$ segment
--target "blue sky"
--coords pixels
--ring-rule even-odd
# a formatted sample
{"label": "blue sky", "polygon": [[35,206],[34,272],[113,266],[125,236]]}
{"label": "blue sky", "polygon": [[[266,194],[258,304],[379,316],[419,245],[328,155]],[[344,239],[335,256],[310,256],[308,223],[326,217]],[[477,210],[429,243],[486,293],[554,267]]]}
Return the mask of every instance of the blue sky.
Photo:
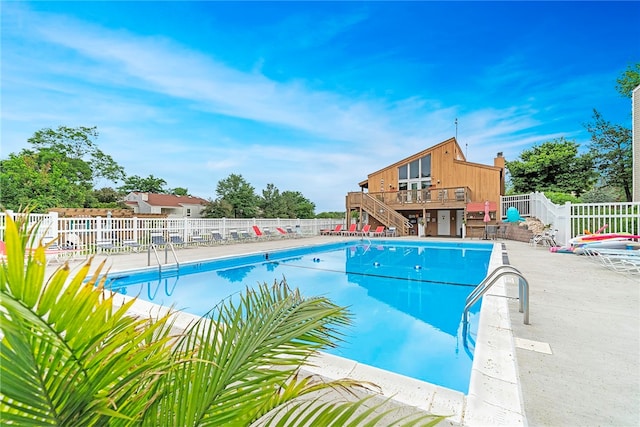
{"label": "blue sky", "polygon": [[631,128],[631,102],[615,92],[615,81],[630,64],[640,61],[640,2],[53,2],[6,2],[2,2],[1,159],[28,147],[27,140],[38,129],[60,126],[98,126],[98,146],[124,167],[128,175],[163,177],[169,188],[186,187],[192,195],[214,199],[217,182],[233,173],[240,174],[260,193],[271,182],[281,191],[298,191],[316,204],[316,212],[344,210],[344,195],[374,171],[442,141],[456,135],[469,161],[490,164],[498,151],[512,161],[526,148],[562,136],[587,147],[589,136],[584,127],[596,107],[608,121]]}

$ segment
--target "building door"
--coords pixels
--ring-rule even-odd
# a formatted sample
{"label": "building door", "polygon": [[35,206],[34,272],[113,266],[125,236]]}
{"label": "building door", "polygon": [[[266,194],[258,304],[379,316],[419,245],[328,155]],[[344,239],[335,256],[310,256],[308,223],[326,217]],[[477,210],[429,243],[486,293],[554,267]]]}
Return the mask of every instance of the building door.
{"label": "building door", "polygon": [[437,230],[439,236],[450,236],[450,214],[449,210],[437,210]]}
{"label": "building door", "polygon": [[464,228],[464,223],[463,219],[464,215],[464,210],[456,210],[456,233],[459,237],[463,237],[462,231],[463,226]]}

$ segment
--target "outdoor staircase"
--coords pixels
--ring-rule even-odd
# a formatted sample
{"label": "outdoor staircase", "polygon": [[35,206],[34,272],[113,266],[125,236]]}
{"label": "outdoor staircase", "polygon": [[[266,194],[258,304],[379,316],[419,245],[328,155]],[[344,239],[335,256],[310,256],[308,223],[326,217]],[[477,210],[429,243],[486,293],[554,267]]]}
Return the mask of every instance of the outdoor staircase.
{"label": "outdoor staircase", "polygon": [[360,193],[360,202],[362,209],[379,221],[388,229],[391,227],[395,227],[398,235],[403,236],[409,235],[409,231],[413,226],[406,217],[376,198],[366,193]]}

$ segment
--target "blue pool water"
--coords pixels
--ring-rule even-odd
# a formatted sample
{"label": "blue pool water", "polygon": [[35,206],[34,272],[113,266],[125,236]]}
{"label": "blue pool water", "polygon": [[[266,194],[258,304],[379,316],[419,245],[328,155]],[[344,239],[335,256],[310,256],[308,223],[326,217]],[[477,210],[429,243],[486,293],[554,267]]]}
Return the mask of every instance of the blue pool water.
{"label": "blue pool water", "polygon": [[[160,279],[156,270],[128,275],[111,275],[109,285],[113,290],[198,315],[204,315],[222,300],[243,291],[248,286],[286,278],[289,286],[299,288],[304,296],[325,295],[337,304],[349,307],[354,316],[354,324],[345,331],[346,343],[328,352],[366,364],[467,393],[472,362],[472,352],[463,346],[461,317],[467,295],[486,276],[493,244],[401,242],[395,241],[370,242],[364,241],[345,242],[273,252],[245,256],[181,265],[179,271],[166,271]],[[469,332],[475,333],[480,304],[476,304],[470,312]]]}

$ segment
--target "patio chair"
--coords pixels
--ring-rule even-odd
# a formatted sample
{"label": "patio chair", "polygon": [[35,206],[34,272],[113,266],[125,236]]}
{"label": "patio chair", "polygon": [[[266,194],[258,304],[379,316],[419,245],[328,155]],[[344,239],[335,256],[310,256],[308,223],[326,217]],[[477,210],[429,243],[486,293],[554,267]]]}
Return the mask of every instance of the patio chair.
{"label": "patio chair", "polygon": [[96,251],[97,253],[106,252],[113,252],[117,250],[118,248],[111,239],[102,239],[96,241]]}
{"label": "patio chair", "polygon": [[171,233],[170,232],[169,237],[171,244],[175,247],[186,247],[186,243],[183,239],[181,235],[177,233]]}
{"label": "patio chair", "polygon": [[194,230],[190,238],[190,243],[194,245],[198,246],[206,244],[206,241],[203,236],[202,236],[198,230]]}
{"label": "patio chair", "polygon": [[362,229],[362,230],[355,232],[354,235],[358,235],[363,237],[369,235],[370,230],[371,226],[370,224],[365,224]]}
{"label": "patio chair", "polygon": [[397,228],[395,227],[389,227],[386,232],[385,235],[387,237],[396,237],[397,235]]}
{"label": "patio chair", "polygon": [[212,241],[215,243],[220,243],[222,244],[227,243],[227,240],[223,237],[219,231],[212,231],[211,233],[212,237]]}
{"label": "patio chair", "polygon": [[342,229],[342,224],[338,224],[334,229],[334,230],[328,232],[328,235],[338,235],[341,233]]}
{"label": "patio chair", "polygon": [[350,229],[341,231],[341,235],[346,236],[352,236],[356,234],[357,230],[357,225],[356,223],[352,223],[349,227],[349,228]]}
{"label": "patio chair", "polygon": [[253,225],[252,228],[255,234],[255,237],[258,239],[267,239],[267,237],[265,233],[261,230],[259,226],[255,225]]}
{"label": "patio chair", "polygon": [[254,239],[253,238],[249,233],[248,231],[244,230],[243,230],[239,232],[239,236],[241,240],[245,241],[250,240]]}
{"label": "patio chair", "polygon": [[157,233],[151,232],[150,235],[151,245],[149,246],[155,247],[159,247],[167,245],[168,243],[165,239],[163,234],[161,233]]}
{"label": "patio chair", "polygon": [[487,240],[492,239],[490,240],[494,240],[497,238],[497,234],[498,226],[496,225],[487,225],[485,231],[485,237]]}
{"label": "patio chair", "polygon": [[127,250],[127,249],[132,251],[133,252],[139,252],[139,251],[141,247],[140,243],[135,240],[131,239],[126,239],[128,240],[123,240],[121,244],[123,248]]}
{"label": "patio chair", "polygon": [[[295,238],[299,236],[301,234],[294,231],[294,229],[290,226],[286,226],[285,228],[288,236],[291,237]],[[297,225],[296,227],[298,229],[299,229]]]}
{"label": "patio chair", "polygon": [[274,235],[269,228],[264,228],[262,231],[264,235],[267,239],[270,239],[274,237]]}
{"label": "patio chair", "polygon": [[278,232],[281,237],[286,238],[290,237],[287,232],[287,231],[280,227],[276,227],[276,231]]}
{"label": "patio chair", "polygon": [[237,230],[230,230],[229,233],[229,235],[232,241],[238,242],[242,239],[241,238]]}
{"label": "patio chair", "polygon": [[378,226],[375,231],[372,232],[372,236],[375,237],[382,237],[385,233],[385,226]]}

